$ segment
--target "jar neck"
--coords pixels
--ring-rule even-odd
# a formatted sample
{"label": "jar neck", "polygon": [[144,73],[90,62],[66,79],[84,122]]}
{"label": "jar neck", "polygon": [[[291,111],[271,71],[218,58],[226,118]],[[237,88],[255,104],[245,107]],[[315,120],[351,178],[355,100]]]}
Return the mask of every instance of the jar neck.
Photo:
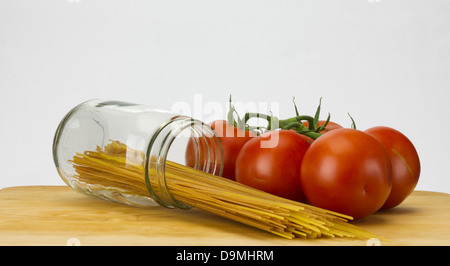
{"label": "jar neck", "polygon": [[[185,116],[176,116],[162,124],[153,135],[147,149],[145,163],[145,180],[147,188],[152,198],[160,205],[171,208],[189,209],[191,207],[176,199],[171,193],[166,180],[166,162],[171,146],[175,140],[183,134],[189,133],[193,139],[199,139],[202,141],[194,141],[195,149],[198,151],[195,159],[196,163],[193,167],[208,173],[221,176],[223,169],[223,151],[221,142],[216,132],[209,126],[198,120]],[[207,145],[200,145],[202,143]]]}

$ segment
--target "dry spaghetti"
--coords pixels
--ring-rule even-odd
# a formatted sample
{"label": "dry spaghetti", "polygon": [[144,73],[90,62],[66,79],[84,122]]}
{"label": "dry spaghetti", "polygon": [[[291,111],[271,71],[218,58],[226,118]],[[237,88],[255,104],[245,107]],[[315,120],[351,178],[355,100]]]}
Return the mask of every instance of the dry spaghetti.
{"label": "dry spaghetti", "polygon": [[[289,239],[297,237],[304,238],[331,237],[369,238],[378,236],[346,222],[353,217],[282,198],[252,188],[233,181],[210,174],[170,161],[166,161],[165,170],[166,182],[170,192],[175,199],[187,205],[207,211]],[[118,141],[113,141],[103,148],[97,147],[96,151],[86,151],[82,154],[78,153],[74,156],[72,162],[77,173],[74,177],[80,182],[105,187],[122,192],[140,196],[151,197],[145,184],[144,171],[145,154],[139,151],[133,150]],[[157,188],[156,183],[151,186]]]}

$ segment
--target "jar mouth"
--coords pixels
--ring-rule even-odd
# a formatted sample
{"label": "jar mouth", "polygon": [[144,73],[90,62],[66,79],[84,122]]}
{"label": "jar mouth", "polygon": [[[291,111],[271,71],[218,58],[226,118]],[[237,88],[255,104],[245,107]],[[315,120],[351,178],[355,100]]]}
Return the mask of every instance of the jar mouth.
{"label": "jar mouth", "polygon": [[187,138],[204,140],[200,141],[205,145],[199,145],[199,141],[193,141],[195,148],[200,152],[196,154],[195,163],[192,167],[202,171],[221,176],[223,171],[223,153],[222,144],[216,132],[208,125],[198,120],[185,116],[175,116],[164,123],[157,129],[149,143],[146,154],[145,163],[145,181],[148,191],[153,199],[160,205],[170,208],[190,209],[191,207],[177,200],[171,193],[166,180],[166,162],[168,158],[169,151],[174,141],[182,136]]}

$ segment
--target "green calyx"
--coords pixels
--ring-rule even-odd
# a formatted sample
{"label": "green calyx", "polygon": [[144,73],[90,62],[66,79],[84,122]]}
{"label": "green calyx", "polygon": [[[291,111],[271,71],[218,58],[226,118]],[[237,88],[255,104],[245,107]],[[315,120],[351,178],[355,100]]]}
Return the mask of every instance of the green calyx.
{"label": "green calyx", "polygon": [[[231,96],[230,94],[229,104],[228,123],[240,129],[250,130],[254,132],[258,135],[267,131],[271,131],[279,129],[286,130],[293,130],[300,134],[305,135],[315,140],[323,134],[319,133],[325,129],[330,119],[330,114],[328,114],[327,120],[323,125],[319,126],[318,125],[321,108],[321,97],[314,117],[306,115],[300,115],[297,107],[295,103],[295,99],[293,96],[293,100],[296,116],[286,119],[279,119],[277,116],[260,113],[246,112],[242,119],[239,116],[231,101]],[[266,120],[268,125],[266,127],[258,126],[250,126],[248,123],[249,120],[254,118]],[[308,122],[308,127],[304,125],[303,121]]]}

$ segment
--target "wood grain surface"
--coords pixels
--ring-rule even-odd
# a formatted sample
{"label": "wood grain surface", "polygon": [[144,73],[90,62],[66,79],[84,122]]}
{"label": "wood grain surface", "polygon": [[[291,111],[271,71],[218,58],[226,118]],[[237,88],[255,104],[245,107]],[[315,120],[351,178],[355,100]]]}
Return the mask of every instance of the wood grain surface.
{"label": "wood grain surface", "polygon": [[[0,190],[0,245],[65,245],[69,244],[94,245],[179,245],[187,246],[200,245],[240,246],[245,245],[368,245],[367,241],[341,238],[332,239],[328,238],[309,240],[296,239],[290,240],[284,239],[271,234],[197,209],[187,210],[175,210],[162,207],[142,208],[133,207],[102,200],[76,193],[67,187],[57,186],[29,186],[25,187],[11,187]],[[445,193],[415,191],[406,201],[396,208],[378,213],[352,223],[390,240],[380,241],[380,245],[450,245],[450,195]],[[377,244],[375,239],[368,243]]]}

